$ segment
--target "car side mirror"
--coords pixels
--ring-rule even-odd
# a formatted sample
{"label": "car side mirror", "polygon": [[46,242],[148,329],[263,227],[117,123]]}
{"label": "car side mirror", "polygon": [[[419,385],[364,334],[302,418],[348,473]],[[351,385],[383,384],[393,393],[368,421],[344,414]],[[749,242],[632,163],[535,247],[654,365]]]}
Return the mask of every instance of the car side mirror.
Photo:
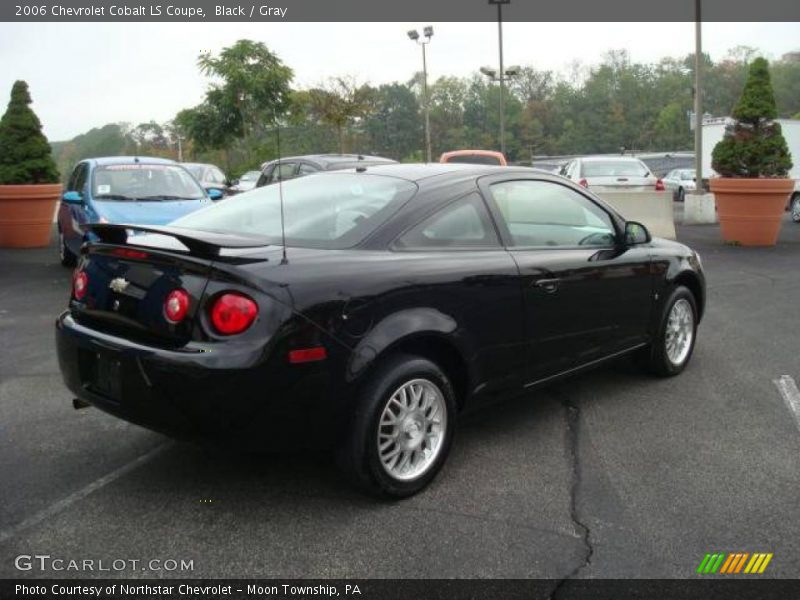
{"label": "car side mirror", "polygon": [[648,243],[652,240],[650,233],[644,225],[640,223],[632,221],[627,221],[625,227],[624,241],[626,245],[635,245]]}
{"label": "car side mirror", "polygon": [[63,201],[68,204],[79,205],[83,204],[82,196],[79,192],[75,191],[66,191],[62,196]]}
{"label": "car side mirror", "polygon": [[216,189],[209,189],[208,192],[208,196],[212,201],[216,201],[221,199],[223,197],[223,193],[220,190]]}

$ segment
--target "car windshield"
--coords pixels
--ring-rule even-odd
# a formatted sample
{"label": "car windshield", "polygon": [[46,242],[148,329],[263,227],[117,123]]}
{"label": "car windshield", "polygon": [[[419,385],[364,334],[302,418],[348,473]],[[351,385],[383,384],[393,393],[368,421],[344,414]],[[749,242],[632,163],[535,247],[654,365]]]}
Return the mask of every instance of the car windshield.
{"label": "car windshield", "polygon": [[100,166],[95,169],[93,177],[93,199],[103,201],[150,201],[173,200],[197,200],[205,197],[204,191],[184,169],[178,165],[160,164],[134,163]]}
{"label": "car windshield", "polygon": [[282,243],[280,194],[282,189],[286,244],[290,246],[335,249],[349,248],[363,240],[416,193],[417,187],[413,182],[392,177],[339,172],[312,175],[284,182],[280,185],[261,187],[242,195],[234,196],[224,202],[190,214],[171,223],[175,227],[257,236],[275,244]]}
{"label": "car windshield", "polygon": [[628,160],[604,160],[600,161],[586,161],[582,163],[582,177],[645,177],[649,172],[648,168],[642,163],[638,161]]}
{"label": "car windshield", "polygon": [[460,163],[486,165],[502,165],[498,157],[491,155],[471,154],[469,155],[457,155],[446,158],[448,163]]}
{"label": "car windshield", "polygon": [[686,170],[681,172],[681,174],[680,178],[683,180],[693,180],[695,177],[695,171],[693,170]]}

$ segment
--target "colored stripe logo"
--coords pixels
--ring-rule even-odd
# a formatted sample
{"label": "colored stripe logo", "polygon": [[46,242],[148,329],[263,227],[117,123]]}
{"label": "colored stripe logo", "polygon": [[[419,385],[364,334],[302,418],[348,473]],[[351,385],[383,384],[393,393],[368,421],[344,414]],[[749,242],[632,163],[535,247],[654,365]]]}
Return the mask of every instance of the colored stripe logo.
{"label": "colored stripe logo", "polygon": [[695,571],[699,574],[762,574],[773,557],[773,553],[756,553],[738,552],[736,553],[706,553],[703,559]]}

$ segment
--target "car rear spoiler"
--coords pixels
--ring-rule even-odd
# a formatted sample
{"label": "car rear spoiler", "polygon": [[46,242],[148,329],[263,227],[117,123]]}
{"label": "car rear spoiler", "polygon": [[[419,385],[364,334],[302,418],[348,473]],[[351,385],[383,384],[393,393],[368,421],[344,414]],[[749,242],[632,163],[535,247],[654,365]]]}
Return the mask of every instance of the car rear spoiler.
{"label": "car rear spoiler", "polygon": [[192,255],[207,258],[214,258],[219,257],[222,249],[260,248],[272,245],[263,238],[165,226],[144,226],[128,224],[117,224],[95,223],[88,226],[91,231],[98,236],[102,243],[153,248],[153,246],[135,243],[136,236],[130,236],[131,231],[150,233],[167,236],[175,239],[185,246]]}

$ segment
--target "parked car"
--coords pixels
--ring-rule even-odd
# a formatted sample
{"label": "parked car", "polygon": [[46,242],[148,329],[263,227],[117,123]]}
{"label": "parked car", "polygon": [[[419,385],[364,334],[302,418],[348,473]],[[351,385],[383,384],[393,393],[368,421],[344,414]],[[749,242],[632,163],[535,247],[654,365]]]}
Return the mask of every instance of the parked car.
{"label": "parked car", "polygon": [[396,163],[396,161],[378,156],[347,154],[320,154],[288,157],[266,163],[262,167],[261,174],[255,187],[262,187],[276,182],[280,180],[284,181],[323,171],[329,171],[350,169],[362,167],[369,167]]}
{"label": "parked car", "polygon": [[261,174],[260,171],[255,170],[253,171],[249,171],[245,173],[236,181],[232,182],[232,185],[230,189],[231,193],[240,193],[254,189]]}
{"label": "parked car", "polygon": [[664,191],[664,183],[653,175],[645,163],[638,158],[627,156],[592,156],[573,159],[562,168],[561,174],[582,186],[597,191]]}
{"label": "parked car", "polygon": [[206,191],[217,190],[224,196],[229,195],[231,191],[232,184],[223,171],[218,167],[212,164],[196,163],[182,163],[183,165],[202,186]]}
{"label": "parked car", "polygon": [[792,220],[796,223],[800,223],[800,193],[795,192],[791,197],[790,202],[790,212]]}
{"label": "parked car", "polygon": [[439,163],[461,163],[487,165],[507,166],[507,162],[505,157],[501,152],[485,150],[458,150],[443,153],[440,157]]}
{"label": "parked car", "polygon": [[76,165],[66,186],[57,214],[58,247],[61,263],[66,266],[74,265],[82,244],[93,238],[89,226],[93,223],[125,223],[145,225],[161,225],[208,205],[210,201],[221,197],[221,193],[215,190],[206,192],[183,166],[170,160],[144,157],[109,157],[84,160]]}
{"label": "parked car", "polygon": [[665,175],[662,181],[666,190],[672,193],[675,200],[682,202],[685,200],[686,191],[694,191],[696,188],[696,171],[693,169],[674,169]]}
{"label": "parked car", "polygon": [[365,490],[397,498],[415,493],[429,483],[446,460],[460,413],[627,354],[634,354],[656,376],[680,374],[690,360],[705,302],[705,281],[699,256],[683,244],[652,238],[642,224],[628,222],[593,193],[558,176],[527,168],[437,164],[380,166],[359,171],[321,173],[244,193],[162,227],[142,227],[136,236],[120,225],[94,224],[100,243],[90,244],[77,269],[68,308],[56,321],[59,363],[66,385],[78,399],[126,420],[177,436],[255,447],[313,446],[333,449],[346,473]]}

